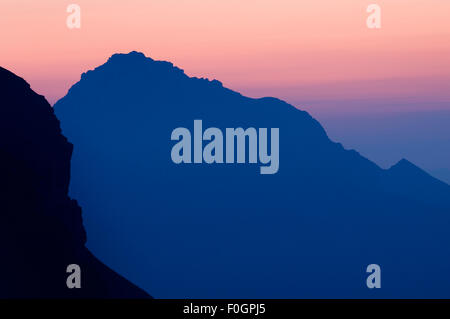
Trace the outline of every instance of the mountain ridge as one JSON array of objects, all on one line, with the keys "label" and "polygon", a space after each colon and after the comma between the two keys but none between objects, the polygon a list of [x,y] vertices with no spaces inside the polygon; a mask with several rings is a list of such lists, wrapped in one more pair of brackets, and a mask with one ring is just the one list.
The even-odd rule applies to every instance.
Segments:
[{"label": "mountain ridge", "polygon": [[[128,53],[116,53],[110,56],[105,63],[93,69],[86,72],[82,73],[80,81],[71,87],[66,95],[70,94],[72,90],[76,88],[83,80],[87,80],[90,74],[94,74],[96,71],[100,72],[114,64],[123,62],[125,63],[137,66],[141,63],[151,64],[161,66],[155,68],[155,71],[160,72],[167,72],[171,73],[175,76],[180,76],[185,80],[200,81],[213,86],[217,86],[223,88],[229,92],[247,98],[240,93],[228,88],[225,88],[220,80],[204,78],[191,77],[186,74],[184,70],[167,61],[159,60],[155,60],[138,51],[131,51]],[[301,112],[304,112],[312,120],[316,122],[327,136],[329,138],[325,130],[319,122],[306,111],[298,108],[278,98],[267,96],[268,97],[254,98],[248,98],[254,100],[269,101],[273,101],[284,104],[289,107],[293,107]],[[385,171],[396,170],[400,166],[404,167],[408,162],[417,169],[426,172],[406,159],[401,159],[389,168],[385,169],[380,167],[380,169]],[[351,152],[355,152],[360,156],[367,159],[367,158],[354,149],[344,149]],[[333,142],[338,145],[343,147],[341,143],[337,142]],[[64,99],[65,96],[55,103],[55,107],[60,100]],[[157,74],[151,73],[154,77]],[[431,178],[436,179],[436,178],[430,175]],[[379,167],[375,162],[374,164]]]},{"label": "mountain ridge", "polygon": [[[81,78],[55,106],[64,134],[76,144],[73,159],[71,192],[88,212],[86,223],[88,232],[97,233],[116,244],[114,251],[94,236],[88,244],[95,253],[128,277],[137,279],[141,285],[163,297],[236,298],[246,297],[277,298],[431,296],[447,296],[445,285],[450,279],[446,273],[432,271],[431,265],[450,265],[450,259],[441,254],[449,250],[441,245],[448,241],[449,210],[447,189],[429,175],[425,180],[430,189],[417,188],[411,173],[399,179],[397,169],[385,170],[353,150],[345,150],[341,144],[331,141],[320,123],[306,112],[276,98],[248,98],[213,81],[189,77],[169,62],[157,62],[137,53],[118,55]],[[176,165],[170,161],[170,133],[179,126],[192,130],[193,121],[200,118],[207,127],[280,128],[280,169],[275,175],[261,177],[253,165]],[[390,287],[377,293],[365,289],[360,270],[374,261],[390,269],[385,275]],[[406,270],[411,263],[417,266],[420,271]],[[158,243],[150,252],[147,248],[148,243]],[[139,262],[133,261],[139,255]]]}]

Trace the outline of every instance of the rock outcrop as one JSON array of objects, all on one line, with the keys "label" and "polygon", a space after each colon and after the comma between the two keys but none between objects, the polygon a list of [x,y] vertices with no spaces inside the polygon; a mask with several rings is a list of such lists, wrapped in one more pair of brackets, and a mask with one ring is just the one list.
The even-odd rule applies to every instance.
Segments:
[{"label": "rock outcrop", "polygon": [[[148,298],[149,295],[110,269],[93,256],[85,246],[86,240],[86,233],[83,226],[81,209],[75,200],[69,198],[70,165],[73,147],[62,134],[59,123],[51,107],[44,97],[35,93],[25,81],[7,70],[0,68],[0,245],[1,249],[0,276],[0,298]],[[70,274],[66,270],[69,264],[78,264],[81,269],[81,288],[68,289],[66,279]]]}]

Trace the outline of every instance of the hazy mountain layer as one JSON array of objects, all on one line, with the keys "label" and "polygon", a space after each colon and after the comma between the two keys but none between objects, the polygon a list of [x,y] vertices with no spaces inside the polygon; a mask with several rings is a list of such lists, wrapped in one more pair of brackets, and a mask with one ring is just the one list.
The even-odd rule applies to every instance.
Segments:
[{"label": "hazy mountain layer", "polygon": [[[449,251],[450,187],[435,179],[405,160],[388,170],[382,169],[368,159],[331,141],[320,124],[307,113],[275,98],[251,99],[223,87],[219,81],[191,78],[170,63],[152,60],[137,52],[113,55],[104,65],[86,73],[55,106],[64,134],[75,144],[72,169],[71,195],[79,200],[85,212],[85,224],[89,234],[88,246],[101,258],[121,273],[159,297],[249,297],[254,298],[341,297],[450,297]],[[279,129],[279,170],[273,175],[260,175],[261,163],[249,164],[250,150],[246,154],[246,164],[190,163],[175,164],[170,156],[175,142],[170,138],[176,128],[187,128],[192,135],[192,148],[195,143],[194,120],[202,120],[203,132],[213,126],[225,134],[227,128]],[[366,287],[366,267],[374,262],[382,268],[382,289],[370,290]],[[204,148],[211,141],[202,141]]]}]

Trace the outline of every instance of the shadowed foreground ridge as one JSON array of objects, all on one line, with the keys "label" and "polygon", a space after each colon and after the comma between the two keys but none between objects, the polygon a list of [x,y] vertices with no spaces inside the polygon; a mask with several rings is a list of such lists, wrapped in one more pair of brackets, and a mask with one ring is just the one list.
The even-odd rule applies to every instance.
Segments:
[{"label": "shadowed foreground ridge", "polygon": [[[58,121],[45,98],[33,92],[25,81],[7,70],[0,68],[0,242],[1,252],[0,275],[0,298],[148,298],[149,295],[107,267],[91,254],[85,246],[86,236],[82,221],[81,210],[76,201],[68,197],[72,145],[61,133]],[[68,289],[66,285],[66,267],[70,264],[78,264],[81,268],[81,289]]]},{"label": "shadowed foreground ridge", "polygon": [[[321,125],[307,113],[275,98],[252,99],[226,88],[218,81],[190,77],[169,62],[155,61],[137,52],[113,55],[106,63],[86,73],[54,107],[64,133],[75,145],[72,163],[71,195],[78,199],[85,212],[85,226],[91,235],[88,245],[101,259],[159,297],[197,298],[273,298],[450,297],[450,188],[405,160],[389,170],[384,170],[358,153],[330,140]],[[174,164],[171,160],[171,131],[181,126],[193,132],[193,120],[203,120],[203,128],[280,128],[280,170],[274,175],[259,175],[259,164]],[[382,289],[371,290],[366,287],[366,267],[374,262],[382,268]],[[113,242],[114,250],[105,244]]]}]

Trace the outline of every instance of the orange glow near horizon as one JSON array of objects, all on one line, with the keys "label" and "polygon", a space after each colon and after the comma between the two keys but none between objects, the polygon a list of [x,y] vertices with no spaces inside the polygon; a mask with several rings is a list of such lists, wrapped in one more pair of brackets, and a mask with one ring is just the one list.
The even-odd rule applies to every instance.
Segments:
[{"label": "orange glow near horizon", "polygon": [[[168,60],[186,71],[187,75],[219,79],[228,87],[254,97],[270,95],[292,101],[372,99],[430,99],[447,102],[446,107],[450,107],[450,0],[235,0],[138,0],[118,1],[96,0],[43,0],[39,1],[1,0],[0,36],[2,43],[0,54],[0,65],[25,78],[37,92],[44,95],[53,103],[65,94],[72,84],[79,80],[81,73],[104,63],[111,54],[137,50],[156,60]],[[381,5],[382,29],[370,29],[366,27],[367,7],[371,2]],[[71,2],[81,6],[81,29],[70,29],[66,27],[67,7]]]}]

